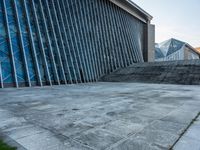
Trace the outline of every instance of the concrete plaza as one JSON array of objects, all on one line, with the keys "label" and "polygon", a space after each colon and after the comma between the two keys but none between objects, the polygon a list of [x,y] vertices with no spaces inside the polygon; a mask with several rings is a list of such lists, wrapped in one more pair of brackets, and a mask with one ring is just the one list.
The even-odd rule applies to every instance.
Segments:
[{"label": "concrete plaza", "polygon": [[[84,84],[47,87],[19,88],[20,89],[9,88],[0,90],[0,135],[7,142],[18,147],[22,150],[105,150],[157,150],[173,148],[176,149],[181,149],[182,144],[184,144],[184,134],[182,138],[180,137],[191,124],[194,118],[198,117],[200,110],[200,86],[175,85],[153,84],[131,83],[105,83],[92,83]],[[187,136],[188,140],[194,141]]]}]

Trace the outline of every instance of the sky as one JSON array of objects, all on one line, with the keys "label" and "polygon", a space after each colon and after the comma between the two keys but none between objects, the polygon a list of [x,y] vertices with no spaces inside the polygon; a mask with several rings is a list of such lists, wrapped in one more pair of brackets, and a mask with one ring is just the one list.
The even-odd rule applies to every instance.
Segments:
[{"label": "sky", "polygon": [[151,15],[153,16],[153,18],[152,23],[155,24],[156,30],[156,42],[158,43],[166,40],[171,38],[175,38],[183,41],[188,43],[194,47],[200,47],[200,0],[131,0],[134,2],[146,11]]}]

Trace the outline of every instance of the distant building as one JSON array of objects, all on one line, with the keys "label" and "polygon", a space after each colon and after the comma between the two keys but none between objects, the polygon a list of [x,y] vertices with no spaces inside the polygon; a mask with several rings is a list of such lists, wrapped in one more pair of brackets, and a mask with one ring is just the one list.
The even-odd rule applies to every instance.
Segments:
[{"label": "distant building", "polygon": [[195,59],[199,59],[200,55],[200,51],[198,51],[187,43],[185,42],[180,41],[173,38],[158,44],[155,44],[155,61],[164,61],[181,60],[186,60]]}]

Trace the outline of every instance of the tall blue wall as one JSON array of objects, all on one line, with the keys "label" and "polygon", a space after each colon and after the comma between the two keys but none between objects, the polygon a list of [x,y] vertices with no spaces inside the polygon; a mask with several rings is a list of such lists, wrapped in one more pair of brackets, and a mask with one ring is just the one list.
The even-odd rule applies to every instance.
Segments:
[{"label": "tall blue wall", "polygon": [[146,25],[131,15],[114,4],[107,0],[0,0],[0,83],[0,87],[13,86],[17,87],[22,86],[64,84],[71,83],[90,82],[97,81],[99,77],[109,73],[120,67],[125,67],[137,62],[143,62],[142,52],[145,47],[144,35]]}]

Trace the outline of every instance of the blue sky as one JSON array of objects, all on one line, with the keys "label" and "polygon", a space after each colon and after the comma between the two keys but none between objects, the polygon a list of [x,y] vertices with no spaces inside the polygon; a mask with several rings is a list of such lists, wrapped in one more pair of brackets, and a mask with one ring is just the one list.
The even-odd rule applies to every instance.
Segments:
[{"label": "blue sky", "polygon": [[154,23],[156,27],[156,42],[161,42],[173,37],[186,42],[190,44],[194,47],[200,47],[200,0],[131,0],[134,2],[154,17],[152,21],[153,25]]}]

